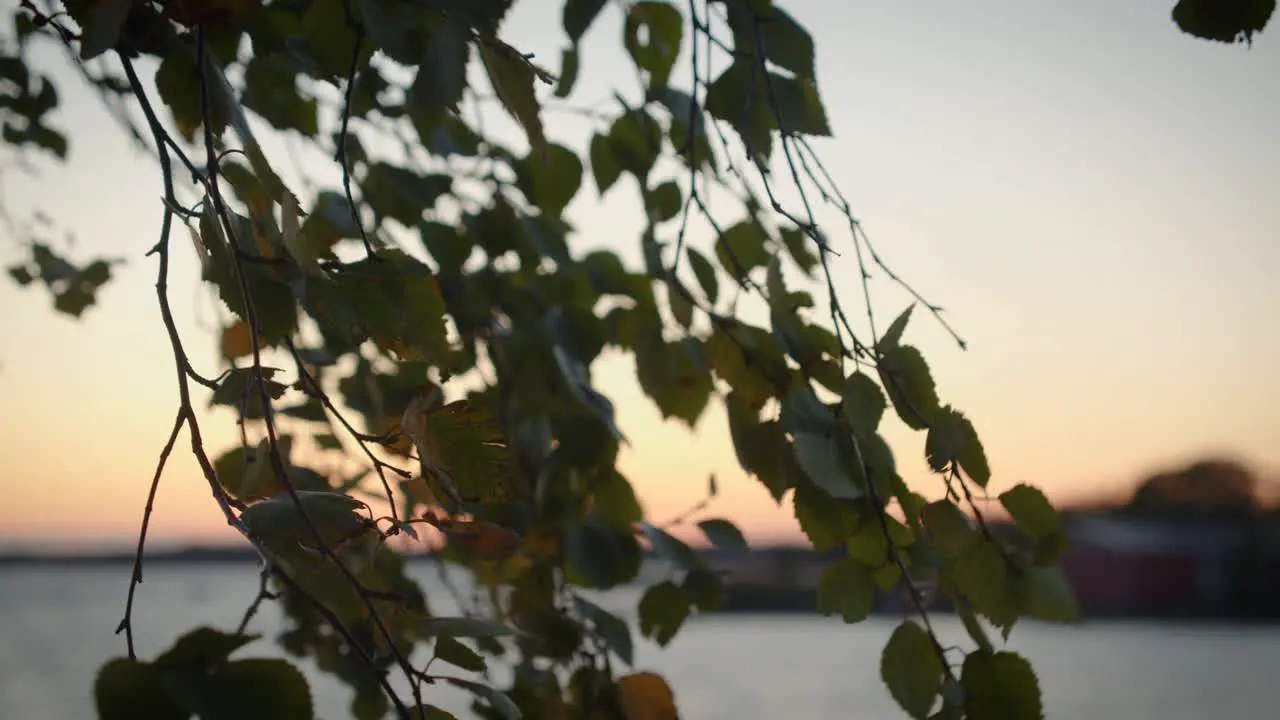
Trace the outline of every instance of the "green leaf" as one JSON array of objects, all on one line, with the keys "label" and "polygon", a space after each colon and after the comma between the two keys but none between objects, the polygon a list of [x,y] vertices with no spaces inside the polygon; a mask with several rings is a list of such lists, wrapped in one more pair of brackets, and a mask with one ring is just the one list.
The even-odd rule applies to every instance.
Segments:
[{"label": "green leaf", "polygon": [[767,75],[773,96],[770,102],[776,113],[776,121],[780,130],[787,134],[794,134],[816,136],[830,136],[831,132],[816,85],[812,79],[803,77],[789,78],[770,72]]},{"label": "green leaf", "polygon": [[641,522],[641,528],[652,545],[654,552],[681,570],[692,570],[703,566],[702,558],[686,544],[666,531],[647,522]]},{"label": "green leaf", "polygon": [[702,288],[710,304],[714,305],[718,299],[718,281],[715,268],[709,260],[701,252],[690,246],[686,250],[690,265],[699,284]]},{"label": "green leaf", "polygon": [[[346,77],[356,49],[357,35],[357,26],[348,20],[346,0],[313,0],[305,6],[301,21],[301,38],[310,54],[325,77],[333,79]],[[358,67],[364,64],[373,50],[372,43],[364,43],[362,54]]]},{"label": "green leaf", "polygon": [[190,713],[177,704],[164,690],[162,674],[154,665],[121,657],[109,661],[100,668],[94,683],[94,698],[98,720],[188,720]]},{"label": "green leaf", "polygon": [[314,548],[317,541],[310,527],[319,532],[321,542],[332,547],[371,530],[371,523],[355,511],[364,507],[364,503],[349,496],[332,492],[296,490],[301,509],[287,493],[278,495],[268,500],[251,505],[242,512],[241,519],[252,533],[263,542],[277,551],[288,554],[300,544]]},{"label": "green leaf", "polygon": [[724,581],[721,574],[705,567],[692,570],[686,573],[681,585],[687,596],[698,610],[705,612],[710,612],[722,608],[727,595]]},{"label": "green leaf", "polygon": [[661,126],[655,118],[643,109],[632,109],[622,114],[614,122],[609,132],[609,137],[612,148],[621,169],[631,173],[643,181],[653,167],[661,153],[663,140]]},{"label": "green leaf", "polygon": [[202,669],[225,662],[233,652],[258,638],[258,635],[236,634],[228,633],[209,627],[199,627],[187,633],[178,639],[171,648],[157,658],[156,665],[174,668],[195,668]]},{"label": "green leaf", "polygon": [[815,550],[819,552],[824,552],[839,545],[847,538],[853,535],[857,527],[858,517],[853,508],[845,502],[831,499],[827,494],[813,486],[803,485],[796,488],[793,497],[794,512],[802,530],[810,540]]},{"label": "green leaf", "polygon": [[262,417],[263,411],[261,400],[263,389],[271,400],[279,399],[288,390],[287,386],[272,379],[278,368],[261,367],[261,383],[257,371],[251,368],[234,368],[221,380],[211,396],[211,406],[221,405],[244,409],[245,415],[251,418]]},{"label": "green leaf", "polygon": [[741,531],[732,523],[724,519],[715,518],[699,521],[698,526],[713,545],[723,550],[730,550],[745,551],[749,549],[747,541]]},{"label": "green leaf", "polygon": [[686,295],[689,291],[673,276],[669,276],[666,283],[667,289],[668,304],[673,316],[681,327],[690,328],[693,322],[694,306]]},{"label": "green leaf", "polygon": [[[771,369],[776,370],[786,368],[779,352],[770,358],[770,351],[778,350],[774,345],[763,351],[740,337],[736,338],[718,325],[704,344],[706,355],[717,376],[729,384],[735,396],[748,408],[760,408],[774,393],[774,387],[765,371]],[[766,336],[767,340],[772,341],[772,337]],[[775,361],[771,368],[770,360]]]},{"label": "green leaf", "polygon": [[738,391],[734,391],[726,398],[725,403],[729,418],[729,426],[734,449],[740,465],[746,472],[757,477],[769,490],[774,499],[780,502],[783,495],[789,486],[787,477],[783,474],[784,462],[789,459],[794,464],[794,457],[779,424],[775,421],[760,422],[758,413],[744,403]]},{"label": "green leaf", "polygon": [[646,192],[645,197],[646,209],[651,223],[656,225],[676,218],[680,213],[683,202],[683,196],[678,183],[673,180],[668,180]]},{"label": "green leaf", "polygon": [[972,424],[963,414],[946,405],[935,416],[930,426],[926,444],[926,454],[930,467],[936,472],[944,472],[953,465],[959,465],[980,487],[985,487],[990,478],[990,471],[982,445]]},{"label": "green leaf", "polygon": [[914,303],[906,308],[890,325],[881,336],[877,344],[877,348],[882,352],[890,349],[899,346],[915,305]]},{"label": "green leaf", "polygon": [[1022,613],[1030,617],[1044,621],[1068,623],[1077,621],[1080,615],[1073,589],[1059,567],[1045,567],[1031,566],[1024,569],[1017,578],[1017,591],[1019,595]]},{"label": "green leaf", "polygon": [[766,56],[771,62],[801,78],[813,79],[815,75],[814,44],[812,37],[796,20],[780,7],[772,6],[760,27]]},{"label": "green leaf", "polygon": [[461,100],[467,85],[466,71],[470,55],[470,45],[466,33],[454,23],[445,22],[436,25],[430,35],[414,81],[409,90],[409,109],[414,118],[421,122],[433,123],[445,112],[456,107]]},{"label": "green leaf", "polygon": [[860,520],[855,531],[850,534],[846,542],[846,549],[850,557],[872,568],[878,568],[889,563],[889,540],[880,524],[879,520],[873,517],[865,517]]},{"label": "green leaf", "polygon": [[844,381],[841,408],[843,416],[856,435],[867,437],[875,434],[886,407],[884,396],[879,386],[868,376],[861,372],[854,372]]},{"label": "green leaf", "polygon": [[1046,497],[1038,488],[1025,484],[1019,484],[999,495],[999,500],[1013,518],[1019,529],[1034,539],[1038,539],[1065,535],[1065,530],[1060,516]]},{"label": "green leaf", "polygon": [[906,345],[890,347],[881,354],[878,370],[884,387],[897,413],[904,423],[913,429],[920,430],[927,429],[939,411],[939,403],[933,380],[924,359],[916,348]]},{"label": "green leaf", "polygon": [[576,153],[560,144],[547,144],[545,154],[532,154],[524,159],[518,167],[522,190],[530,200],[546,214],[554,216],[561,215],[580,187],[583,173],[583,166]]},{"label": "green leaf", "polygon": [[203,699],[207,709],[200,717],[211,720],[310,720],[315,716],[309,683],[297,668],[285,660],[256,658],[231,662],[217,669],[211,677],[207,693]]},{"label": "green leaf", "polygon": [[607,589],[632,580],[638,571],[642,560],[642,552],[636,538],[630,532],[617,529],[598,518],[590,518],[585,522],[572,526],[565,534],[565,549],[568,573],[576,584],[599,589]]},{"label": "green leaf", "polygon": [[573,87],[578,81],[578,69],[579,61],[577,45],[560,50],[560,77],[556,82],[555,96],[562,99],[568,97],[573,91]]},{"label": "green leaf", "polygon": [[424,45],[430,53],[430,45],[426,39],[431,26],[440,27],[445,24],[436,24],[430,16],[414,11],[407,6],[394,0],[359,0],[351,3],[352,10],[360,13],[353,20],[362,24],[367,39],[372,40],[379,50],[392,60],[405,65],[416,65],[424,56]]},{"label": "green leaf", "polygon": [[521,720],[522,714],[519,708],[507,694],[484,684],[451,677],[446,680],[456,686],[469,691],[487,702],[502,720]]},{"label": "green leaf", "polygon": [[657,328],[651,328],[638,340],[635,350],[636,375],[645,394],[654,400],[664,418],[675,417],[681,419],[692,429],[710,401],[713,382],[702,347],[694,337],[674,342],[666,342]]},{"label": "green leaf", "polygon": [[296,85],[297,69],[295,61],[284,53],[254,54],[245,67],[243,104],[249,109],[257,113],[278,130],[294,130],[307,137],[316,135],[319,131],[317,104],[314,98],[302,96]]},{"label": "green leaf", "polygon": [[[196,131],[203,123],[202,102],[200,92],[201,81],[194,54],[186,48],[180,48],[165,54],[156,71],[155,80],[157,90],[163,102],[169,108],[179,132],[185,139],[194,140]],[[230,112],[222,93],[214,91],[216,80],[208,77],[210,104],[208,115],[213,136],[218,137],[227,126]]]},{"label": "green leaf", "polygon": [[535,92],[536,75],[528,61],[506,48],[496,49],[489,43],[479,43],[480,54],[492,87],[506,110],[525,130],[531,148],[535,154],[541,155],[547,153],[547,144],[540,117],[540,109]]},{"label": "green leaf", "polygon": [[958,554],[965,550],[969,544],[980,538],[978,534],[971,526],[969,519],[955,504],[946,500],[942,500],[927,504],[921,512],[921,518],[937,547],[951,554]]},{"label": "green leaf", "polygon": [[394,219],[407,227],[414,228],[421,222],[424,211],[434,208],[437,202],[452,190],[452,178],[442,174],[421,175],[409,169],[381,162],[370,165],[363,182],[363,190],[367,203],[379,216]]},{"label": "green leaf", "polygon": [[485,660],[479,653],[452,637],[446,636],[436,638],[433,651],[435,658],[469,671],[480,672],[486,668]]},{"label": "green leaf", "polygon": [[648,0],[631,4],[626,17],[624,29],[624,45],[638,68],[649,73],[647,86],[651,91],[665,86],[681,48],[684,23],[680,11],[670,4]]},{"label": "green leaf", "polygon": [[633,640],[630,629],[626,621],[583,598],[575,595],[574,599],[578,610],[584,618],[593,624],[597,632],[607,645],[614,652],[628,665],[632,665],[634,661]]},{"label": "green leaf", "polygon": [[963,665],[961,681],[964,689],[966,718],[972,720],[1042,720],[1043,714],[1040,689],[1036,676],[1029,663],[1017,653],[1005,651],[995,653],[981,650],[968,654]]},{"label": "green leaf", "polygon": [[416,620],[415,627],[422,637],[435,638],[490,638],[513,634],[514,630],[506,625],[492,620],[474,617],[427,617]]},{"label": "green leaf", "polygon": [[742,221],[725,230],[716,241],[715,250],[720,264],[731,276],[742,282],[753,269],[768,266],[771,256],[766,244],[767,236],[759,225],[751,221]]},{"label": "green leaf", "polygon": [[582,37],[606,4],[606,0],[566,0],[563,7],[562,16],[562,24],[565,31],[571,41],[576,44]]},{"label": "green leaf", "polygon": [[1006,630],[1011,628],[1017,617],[1017,600],[1006,559],[998,547],[989,541],[970,543],[958,557],[954,571],[954,580],[956,587],[969,601],[975,610],[990,619],[992,623]]},{"label": "green leaf", "polygon": [[802,229],[791,227],[780,230],[780,239],[795,263],[806,275],[810,275],[820,262],[817,255],[809,246],[812,242],[811,238]]},{"label": "green leaf", "polygon": [[21,265],[15,265],[6,269],[15,282],[22,286],[26,286],[32,283],[35,278],[25,266]]},{"label": "green leaf", "polygon": [[840,614],[846,623],[856,623],[866,619],[871,612],[874,593],[874,585],[870,569],[861,563],[849,558],[842,558],[830,564],[824,569],[817,588],[817,598],[818,610],[824,615]]},{"label": "green leaf", "polygon": [[596,134],[592,137],[589,147],[589,158],[600,197],[615,183],[622,173],[622,166],[613,147],[613,142],[609,135]]},{"label": "green leaf", "polygon": [[98,0],[87,3],[87,9],[82,18],[77,18],[82,28],[80,39],[80,56],[82,60],[90,60],[114,48],[119,39],[129,13],[138,3],[133,0]]},{"label": "green leaf", "polygon": [[628,480],[615,470],[607,470],[601,473],[601,478],[591,486],[594,513],[619,530],[630,531],[634,524],[642,520],[643,512],[632,486]]},{"label": "green leaf", "polygon": [[641,634],[652,639],[659,645],[665,647],[676,634],[690,613],[690,599],[682,589],[671,581],[665,581],[649,587],[642,596],[638,608]]},{"label": "green leaf", "polygon": [[895,629],[883,651],[881,659],[881,676],[891,694],[901,707],[911,716],[923,720],[928,717],[942,686],[943,669],[932,640],[927,632],[916,623],[906,619]]},{"label": "green leaf", "polygon": [[840,439],[834,432],[834,427],[831,434],[822,434],[807,432],[793,432],[794,441],[792,447],[799,464],[811,481],[832,497],[841,499],[854,500],[863,496],[864,492],[855,481],[853,472],[845,456]]}]

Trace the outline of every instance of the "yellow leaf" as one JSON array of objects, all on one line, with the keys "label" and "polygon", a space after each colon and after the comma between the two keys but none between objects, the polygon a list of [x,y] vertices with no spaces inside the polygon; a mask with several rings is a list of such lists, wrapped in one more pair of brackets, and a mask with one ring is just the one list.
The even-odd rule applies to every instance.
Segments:
[{"label": "yellow leaf", "polygon": [[675,706],[673,692],[663,677],[655,673],[642,672],[629,675],[619,679],[618,684],[625,716],[629,720],[678,720],[678,713]]},{"label": "yellow leaf", "polygon": [[224,358],[235,359],[247,356],[252,353],[252,339],[250,329],[242,319],[223,329],[221,337],[221,350]]}]

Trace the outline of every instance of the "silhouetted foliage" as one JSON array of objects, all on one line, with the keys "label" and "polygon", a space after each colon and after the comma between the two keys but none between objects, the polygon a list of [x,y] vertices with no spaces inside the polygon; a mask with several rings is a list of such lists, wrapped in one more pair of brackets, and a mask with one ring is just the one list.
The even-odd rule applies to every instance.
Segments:
[{"label": "silhouetted foliage", "polygon": [[[846,548],[824,574],[818,607],[854,623],[864,618],[873,589],[901,588],[915,605],[885,646],[880,669],[888,691],[913,718],[1040,718],[1039,682],[1023,657],[994,648],[990,627],[1007,637],[1020,617],[1070,620],[1075,606],[1054,562],[1067,544],[1062,522],[1041,491],[1022,484],[998,495],[1023,537],[1014,544],[987,529],[980,502],[993,473],[972,420],[942,400],[923,353],[905,341],[913,306],[958,338],[935,306],[888,268],[808,140],[834,133],[819,91],[813,39],[797,19],[768,0],[621,3],[613,29],[636,74],[604,104],[561,108],[592,118],[590,137],[561,138],[544,111],[574,93],[583,35],[607,17],[604,0],[563,0],[564,49],[557,74],[503,40],[510,0],[23,0],[0,47],[0,123],[7,153],[67,158],[71,144],[55,120],[60,90],[31,59],[33,44],[53,41],[162,172],[155,293],[175,363],[177,411],[149,490],[152,498],[183,431],[218,510],[262,558],[261,588],[234,632],[198,627],[152,661],[136,657],[134,609],[152,504],[147,501],[122,623],[127,655],[103,666],[94,690],[100,718],[312,718],[307,682],[290,662],[229,657],[255,638],[246,632],[262,602],[279,602],[287,620],[279,644],[350,686],[354,717],[450,718],[431,693],[445,683],[473,693],[476,713],[499,718],[675,718],[675,697],[660,675],[630,672],[635,628],[581,594],[634,581],[646,551],[666,561],[669,575],[645,590],[638,608],[640,634],[665,646],[692,615],[717,608],[723,582],[686,543],[650,521],[615,460],[627,436],[590,369],[605,351],[632,355],[638,385],[664,416],[692,427],[709,411],[726,412],[738,461],[779,503],[788,502],[815,549]],[[14,282],[46,287],[58,311],[78,318],[94,303],[116,260],[70,261],[47,240],[53,223],[37,215],[23,259],[7,269]],[[204,287],[222,301],[221,364],[211,373],[189,358],[169,303],[170,258],[190,247],[199,259]],[[480,592],[458,599],[465,616],[438,617],[388,539],[408,537],[473,574]],[[565,211],[576,198],[632,191],[645,217],[601,248],[587,250]],[[926,434],[926,457],[943,497],[931,503],[904,482],[880,427],[895,420]],[[281,178],[257,134],[288,133],[337,166],[341,182]],[[1220,39],[1260,30],[1271,8],[1228,17],[1184,1],[1175,14],[1184,30]],[[923,586],[933,585],[959,613],[974,647],[966,654],[937,640]],[[201,437],[203,402],[237,412],[242,442],[214,454]],[[867,280],[885,275],[916,299],[889,324],[872,306]],[[697,527],[712,544],[740,548],[743,535],[726,519],[704,518]],[[860,280],[846,293],[831,278],[835,252],[853,258]],[[644,267],[628,267],[613,247],[637,241]],[[501,689],[487,670],[501,662],[514,672]],[[511,141],[490,129],[504,115],[518,134]],[[831,208],[842,220],[824,229],[814,208]],[[356,474],[337,471],[343,459],[364,464]]]}]

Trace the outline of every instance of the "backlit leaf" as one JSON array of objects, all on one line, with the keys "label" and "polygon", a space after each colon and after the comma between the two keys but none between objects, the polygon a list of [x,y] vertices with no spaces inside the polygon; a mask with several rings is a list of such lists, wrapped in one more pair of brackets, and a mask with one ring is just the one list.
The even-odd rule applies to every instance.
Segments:
[{"label": "backlit leaf", "polygon": [[961,681],[964,689],[966,718],[973,720],[1043,720],[1043,711],[1039,685],[1035,673],[1025,659],[1016,653],[1007,651],[995,652],[980,650],[967,655],[963,666]]},{"label": "backlit leaf", "polygon": [[718,281],[715,268],[704,254],[692,247],[686,249],[690,265],[709,302],[713,305],[718,301]]},{"label": "backlit leaf", "polygon": [[496,49],[489,43],[479,43],[480,54],[492,87],[505,108],[524,129],[531,147],[535,155],[546,155],[547,145],[540,116],[540,108],[535,92],[536,75],[527,61],[508,48]]},{"label": "backlit leaf", "polygon": [[545,153],[530,155],[518,166],[522,188],[531,201],[547,214],[557,216],[562,213],[579,189],[583,173],[582,163],[577,154],[562,145],[552,143],[547,145]]},{"label": "backlit leaf", "polygon": [[884,396],[879,387],[869,376],[861,372],[854,372],[844,381],[841,406],[842,414],[855,434],[869,436],[876,432],[886,407]]},{"label": "backlit leaf", "polygon": [[566,0],[563,6],[562,17],[562,25],[571,42],[576,44],[582,37],[606,4],[606,0]]},{"label": "backlit leaf", "polygon": [[823,552],[837,546],[854,533],[858,520],[857,514],[849,504],[832,498],[817,488],[806,484],[796,488],[793,497],[794,512],[802,530],[810,540],[815,550]]},{"label": "backlit leaf", "polygon": [[969,600],[975,610],[988,618],[996,625],[1007,630],[1011,628],[1017,616],[1017,599],[1005,557],[991,541],[970,543],[961,553],[956,562],[954,578],[957,589]]},{"label": "backlit leaf", "polygon": [[698,522],[698,526],[713,545],[723,550],[733,550],[744,551],[748,549],[748,545],[743,533],[732,523],[726,519],[713,518]]},{"label": "backlit leaf", "polygon": [[649,587],[642,596],[638,608],[641,632],[644,636],[653,639],[659,646],[666,646],[675,635],[690,613],[690,599],[680,587],[669,581],[665,581]]},{"label": "backlit leaf", "polygon": [[943,679],[943,669],[932,640],[923,627],[907,619],[894,630],[882,654],[881,661],[881,676],[891,694],[902,708],[911,716],[923,720],[928,717],[941,688]]},{"label": "backlit leaf", "polygon": [[191,713],[183,708],[164,691],[162,673],[152,664],[117,657],[109,661],[100,668],[94,683],[94,698],[98,720],[134,720],[141,717],[150,720],[187,720]]},{"label": "backlit leaf", "polygon": [[942,472],[954,465],[958,465],[980,486],[985,487],[990,478],[990,471],[982,445],[972,424],[963,414],[946,405],[933,418],[926,441],[926,456],[931,468],[936,472]]},{"label": "backlit leaf", "polygon": [[1000,494],[999,499],[1021,530],[1031,537],[1037,539],[1065,535],[1065,530],[1060,516],[1041,490],[1026,484],[1020,484]]},{"label": "backlit leaf", "polygon": [[1019,595],[1022,612],[1029,617],[1050,622],[1073,622],[1079,619],[1080,613],[1072,587],[1059,567],[1040,567],[1032,565],[1024,569],[1017,578],[1017,591]]},{"label": "backlit leaf", "polygon": [[939,403],[933,380],[924,359],[916,348],[904,345],[892,347],[882,353],[878,369],[884,387],[898,415],[908,427],[918,430],[927,429],[939,410]]},{"label": "backlit leaf", "polygon": [[299,490],[297,494],[301,510],[289,494],[280,494],[268,500],[251,505],[242,512],[241,519],[253,534],[268,545],[280,551],[287,551],[300,544],[315,547],[316,540],[312,527],[319,533],[320,541],[331,548],[372,529],[370,522],[356,511],[364,507],[364,503],[349,496],[331,492]]},{"label": "backlit leaf", "polygon": [[921,519],[937,546],[950,553],[957,554],[961,552],[972,542],[976,541],[979,536],[972,527],[968,518],[954,503],[944,500],[927,504],[923,509]]},{"label": "backlit leaf", "polygon": [[824,570],[818,584],[817,595],[818,611],[825,615],[839,614],[846,623],[856,623],[866,619],[871,612],[874,593],[874,585],[870,568],[861,563],[849,558],[842,558],[831,563]]},{"label": "backlit leaf", "polygon": [[279,659],[254,658],[231,662],[219,668],[212,674],[202,718],[221,720],[309,720],[314,717],[313,705],[309,684],[300,671],[287,661]]},{"label": "backlit leaf", "polygon": [[665,86],[673,66],[680,52],[684,26],[684,21],[679,10],[667,3],[650,0],[644,0],[631,5],[627,13],[624,29],[624,45],[638,68],[647,72],[649,76],[648,87],[652,90]]},{"label": "backlit leaf", "polygon": [[452,637],[446,636],[436,637],[433,650],[435,657],[440,660],[469,671],[478,672],[483,671],[486,666],[484,658],[474,650]]},{"label": "backlit leaf", "polygon": [[717,240],[715,248],[717,257],[722,267],[733,277],[742,279],[753,269],[768,266],[770,256],[766,243],[767,237],[762,229],[753,222],[743,221],[728,228]]}]

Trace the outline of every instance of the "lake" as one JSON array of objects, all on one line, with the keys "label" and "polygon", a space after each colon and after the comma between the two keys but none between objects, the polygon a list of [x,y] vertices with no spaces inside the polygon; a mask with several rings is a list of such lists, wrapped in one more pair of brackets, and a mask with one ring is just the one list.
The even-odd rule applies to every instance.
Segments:
[{"label": "lake", "polygon": [[[1126,720],[1280,719],[1280,626],[1098,622],[1072,628],[1026,623],[1015,629],[1009,646],[1028,656],[1040,674],[1048,718],[1122,718]],[[880,720],[904,718],[878,679],[879,653],[898,619],[882,616],[852,627],[821,616],[733,614],[694,618],[666,650],[637,637],[637,668],[662,673],[670,681],[685,720],[728,720],[732,718],[834,718]],[[124,567],[0,567],[0,720],[73,720],[93,717],[91,687],[96,670],[105,659],[125,653],[124,639],[112,633],[122,614],[129,569]],[[197,622],[232,630],[257,589],[257,573],[251,565],[153,565],[140,589],[135,619],[139,656],[150,658]],[[319,718],[346,719],[349,696],[344,687],[304,664],[312,683]],[[269,640],[280,620],[269,603],[251,627],[266,637],[242,650],[238,656],[281,654]],[[410,569],[424,584],[436,613],[451,612],[433,563],[417,563]],[[456,691],[430,689],[429,699],[466,718],[467,697]],[[609,593],[601,603],[634,618],[637,590]],[[939,616],[937,627],[944,641],[968,644],[959,623]]]}]

